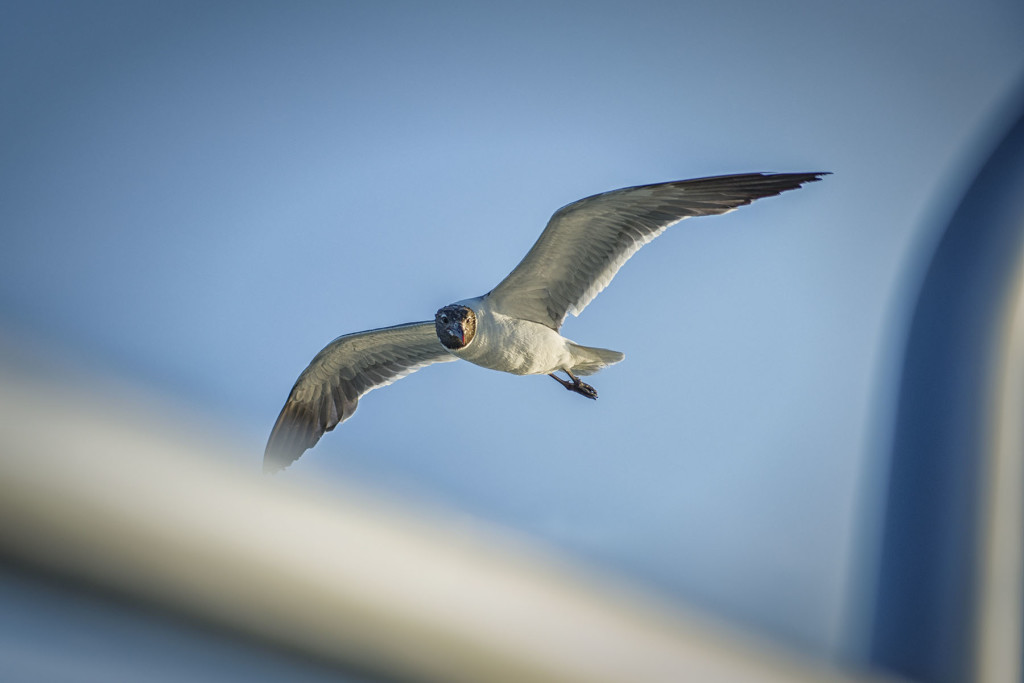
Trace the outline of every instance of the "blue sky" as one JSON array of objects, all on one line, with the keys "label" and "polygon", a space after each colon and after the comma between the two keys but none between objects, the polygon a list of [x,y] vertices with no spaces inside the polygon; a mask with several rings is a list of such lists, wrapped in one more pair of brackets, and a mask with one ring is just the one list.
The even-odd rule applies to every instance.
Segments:
[{"label": "blue sky", "polygon": [[507,526],[682,603],[720,613],[825,657],[855,653],[858,591],[870,583],[871,540],[900,344],[921,260],[1000,125],[999,109],[1024,75],[1024,7],[1018,2],[520,3],[6,3],[0,11],[0,76],[4,90],[0,272],[0,329],[12,338],[53,345],[73,362],[130,379],[211,420],[259,461],[265,439],[295,377],[322,346],[341,333],[429,318],[440,305],[487,291],[519,261],[556,208],[586,195],[628,185],[746,171],[833,171],[827,180],[721,217],[683,222],[640,252],[564,334],[582,343],[624,351],[626,361],[593,377],[600,400],[583,401],[544,377],[515,378],[461,363],[432,367],[364,399],[357,414],[303,457],[286,476],[320,481],[343,480]]}]

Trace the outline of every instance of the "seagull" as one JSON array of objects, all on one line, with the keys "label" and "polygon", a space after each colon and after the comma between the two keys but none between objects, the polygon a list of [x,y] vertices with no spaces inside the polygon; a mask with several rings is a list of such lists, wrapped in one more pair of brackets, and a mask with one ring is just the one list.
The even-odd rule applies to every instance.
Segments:
[{"label": "seagull", "polygon": [[428,365],[462,359],[483,367],[518,375],[548,375],[571,392],[596,400],[597,390],[580,380],[624,359],[622,352],[578,344],[558,333],[569,312],[578,316],[638,249],[684,218],[727,213],[760,198],[773,196],[821,179],[826,173],[753,173],[710,177],[623,188],[587,197],[556,210],[534,246],[504,280],[484,295],[452,303],[437,310],[433,319],[342,335],[319,352],[296,380],[271,432],[264,454],[264,472],[274,472],[289,466],[326,433],[352,416],[361,397],[370,391],[389,384]]}]

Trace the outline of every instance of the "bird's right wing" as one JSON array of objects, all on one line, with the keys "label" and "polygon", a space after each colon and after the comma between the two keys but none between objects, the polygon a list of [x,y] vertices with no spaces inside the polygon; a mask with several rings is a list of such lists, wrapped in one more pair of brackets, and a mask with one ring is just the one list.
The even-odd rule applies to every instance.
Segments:
[{"label": "bird's right wing", "polygon": [[434,363],[458,360],[441,345],[436,333],[434,321],[428,321],[372,330],[341,336],[320,351],[298,378],[271,432],[265,451],[263,468],[265,472],[273,472],[288,466],[306,450],[315,445],[322,435],[350,417],[355,411],[359,398],[373,389],[387,385],[421,368]]}]

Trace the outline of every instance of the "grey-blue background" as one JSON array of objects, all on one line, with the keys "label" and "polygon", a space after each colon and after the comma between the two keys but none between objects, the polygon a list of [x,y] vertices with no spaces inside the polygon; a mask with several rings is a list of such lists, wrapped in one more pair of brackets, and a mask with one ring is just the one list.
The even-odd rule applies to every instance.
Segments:
[{"label": "grey-blue background", "polygon": [[547,378],[517,378],[458,363],[433,367],[365,398],[357,415],[304,456],[285,476],[354,482],[513,528],[677,601],[728,616],[822,657],[856,658],[862,604],[869,590],[894,378],[909,298],[944,217],[998,129],[994,113],[1024,72],[1024,6],[1019,2],[765,2],[727,1],[683,3],[321,3],[7,2],[1,7],[0,327],[15,338],[54,344],[73,361],[131,378],[208,416],[260,460],[264,441],[296,375],[322,346],[341,333],[431,317],[440,304],[486,292],[520,260],[555,209],[582,196],[627,185],[746,171],[834,171],[825,181],[719,218],[683,222],[633,258],[604,293],[562,331],[581,343],[622,350],[627,361],[594,377],[597,403],[568,394]]}]

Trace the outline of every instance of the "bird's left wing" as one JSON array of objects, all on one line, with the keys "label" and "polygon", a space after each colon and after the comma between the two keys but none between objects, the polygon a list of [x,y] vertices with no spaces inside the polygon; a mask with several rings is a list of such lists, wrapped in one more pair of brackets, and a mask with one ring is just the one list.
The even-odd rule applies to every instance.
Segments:
[{"label": "bird's left wing", "polygon": [[436,334],[434,321],[428,321],[383,328],[341,336],[320,351],[298,378],[270,434],[264,456],[264,472],[271,472],[287,467],[305,451],[315,445],[322,435],[350,417],[355,411],[359,398],[373,389],[387,385],[421,368],[434,363],[456,360],[441,344]]},{"label": "bird's left wing", "polygon": [[820,178],[823,173],[764,174],[754,173],[703,178],[620,189],[581,199],[556,211],[538,240],[515,269],[487,295],[495,309],[505,314],[543,324],[557,331],[568,313],[579,314],[594,297],[608,285],[621,266],[641,247],[684,218],[725,213],[760,198],[776,195]]}]

